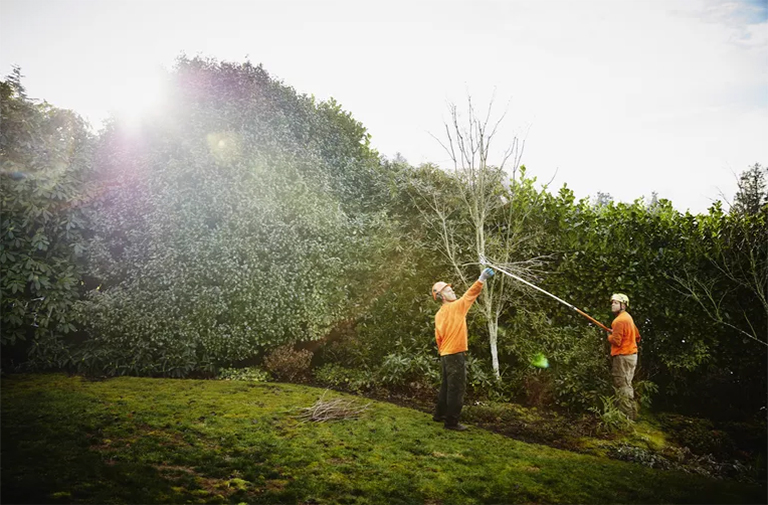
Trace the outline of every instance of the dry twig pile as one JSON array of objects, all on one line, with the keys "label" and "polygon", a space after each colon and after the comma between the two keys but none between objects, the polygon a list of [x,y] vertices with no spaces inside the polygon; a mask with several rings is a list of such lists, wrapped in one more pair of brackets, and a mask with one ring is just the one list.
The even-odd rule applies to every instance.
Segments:
[{"label": "dry twig pile", "polygon": [[372,404],[357,405],[354,400],[346,400],[340,398],[328,401],[324,400],[327,390],[314,405],[310,407],[301,409],[301,413],[296,416],[303,421],[322,422],[332,420],[357,418],[363,412]]}]

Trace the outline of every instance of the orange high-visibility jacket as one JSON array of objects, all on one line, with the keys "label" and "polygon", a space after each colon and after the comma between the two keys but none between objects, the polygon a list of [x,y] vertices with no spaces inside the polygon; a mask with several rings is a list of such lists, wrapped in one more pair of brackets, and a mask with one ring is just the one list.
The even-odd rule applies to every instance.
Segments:
[{"label": "orange high-visibility jacket", "polygon": [[453,302],[444,303],[435,316],[435,336],[440,356],[454,354],[467,351],[468,347],[467,341],[468,335],[466,320],[466,315],[469,309],[481,292],[484,284],[478,280],[472,285],[462,297]]},{"label": "orange high-visibility jacket", "polygon": [[607,336],[608,340],[611,344],[611,356],[636,354],[638,350],[637,344],[641,338],[638,330],[631,316],[625,311],[619,314],[613,321],[611,325],[612,333]]}]

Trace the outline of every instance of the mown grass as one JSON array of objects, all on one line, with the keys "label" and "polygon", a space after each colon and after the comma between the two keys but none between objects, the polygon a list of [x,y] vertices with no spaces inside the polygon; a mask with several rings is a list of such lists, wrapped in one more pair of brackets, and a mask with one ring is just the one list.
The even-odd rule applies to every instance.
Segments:
[{"label": "mown grass", "polygon": [[[300,408],[312,406],[324,392],[320,389],[288,384],[262,384],[216,381],[119,378],[99,382],[57,375],[12,375],[2,380],[2,503],[442,503],[765,503],[765,488],[658,469],[521,442],[477,428],[464,433],[445,431],[426,414],[377,401],[358,418],[324,423],[303,422],[296,418]],[[329,391],[325,399],[347,396]]]}]

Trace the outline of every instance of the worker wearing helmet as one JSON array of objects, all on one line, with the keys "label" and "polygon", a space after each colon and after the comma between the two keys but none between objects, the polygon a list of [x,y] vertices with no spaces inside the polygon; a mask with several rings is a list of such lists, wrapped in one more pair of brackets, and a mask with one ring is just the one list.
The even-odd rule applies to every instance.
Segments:
[{"label": "worker wearing helmet", "polygon": [[619,408],[631,419],[635,419],[637,415],[637,408],[635,403],[632,382],[637,364],[638,343],[641,337],[637,328],[630,314],[626,312],[630,301],[627,296],[619,293],[611,295],[611,310],[616,317],[611,324],[612,332],[607,338],[611,345],[612,375],[613,382],[619,401]]},{"label": "worker wearing helmet", "polygon": [[485,281],[495,274],[491,268],[485,268],[478,279],[461,298],[457,298],[450,285],[444,282],[436,282],[432,288],[432,297],[443,304],[435,316],[435,336],[441,361],[442,377],[440,390],[433,420],[439,422],[444,422],[444,428],[459,431],[468,429],[459,423],[466,383],[466,358],[465,354],[468,349],[468,335],[466,317],[468,311],[481,292]]}]

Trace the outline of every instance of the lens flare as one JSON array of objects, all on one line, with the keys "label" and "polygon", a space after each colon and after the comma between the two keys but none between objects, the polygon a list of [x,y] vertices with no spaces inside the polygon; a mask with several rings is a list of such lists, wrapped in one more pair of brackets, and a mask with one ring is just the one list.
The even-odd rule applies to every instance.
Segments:
[{"label": "lens flare", "polygon": [[109,109],[113,114],[125,127],[135,129],[140,127],[143,121],[150,120],[157,117],[162,113],[163,107],[168,98],[167,79],[162,69],[144,69],[135,69],[115,82],[109,89]]},{"label": "lens flare", "polygon": [[240,156],[241,150],[241,143],[237,134],[233,132],[215,132],[207,135],[207,143],[210,152],[217,161],[221,163],[225,163],[232,162]]},{"label": "lens flare", "polygon": [[533,357],[531,361],[531,365],[538,368],[548,368],[549,364],[546,356],[542,353],[536,353]]}]

